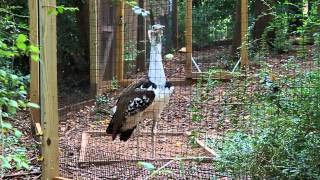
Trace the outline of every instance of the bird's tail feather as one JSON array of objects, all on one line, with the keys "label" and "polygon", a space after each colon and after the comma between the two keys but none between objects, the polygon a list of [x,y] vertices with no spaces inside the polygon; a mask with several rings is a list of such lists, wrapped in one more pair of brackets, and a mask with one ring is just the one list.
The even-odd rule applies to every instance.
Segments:
[{"label": "bird's tail feather", "polygon": [[112,134],[113,128],[113,124],[114,123],[110,122],[109,126],[108,126],[106,131],[108,135],[109,134]]},{"label": "bird's tail feather", "polygon": [[132,129],[127,129],[127,130],[120,133],[120,140],[123,141],[127,141],[131,136],[133,132],[136,127],[137,126],[133,127]]},{"label": "bird's tail feather", "polygon": [[133,128],[125,130],[126,131],[122,131],[120,130],[121,128],[116,126],[116,124],[115,126],[112,120],[111,121],[109,125],[106,130],[107,134],[112,134],[112,140],[116,140],[115,139],[118,134],[120,134],[120,140],[123,141],[127,141],[131,136],[133,132],[136,127],[135,125]]},{"label": "bird's tail feather", "polygon": [[108,126],[106,131],[108,135],[109,134],[112,134],[112,140],[114,140],[119,132],[119,128],[116,127],[113,122],[113,118],[109,124],[109,126]]}]

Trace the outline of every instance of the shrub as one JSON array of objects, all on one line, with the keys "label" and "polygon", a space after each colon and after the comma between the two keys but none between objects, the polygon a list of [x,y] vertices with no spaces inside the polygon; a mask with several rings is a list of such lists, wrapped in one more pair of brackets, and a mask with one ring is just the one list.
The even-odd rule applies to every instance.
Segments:
[{"label": "shrub", "polygon": [[255,179],[263,178],[268,179],[274,178],[279,179],[318,179],[320,176],[320,157],[318,154],[320,151],[320,110],[319,106],[320,94],[320,72],[316,71],[303,75],[289,82],[290,89],[276,93],[265,92],[256,95],[257,101],[247,109],[249,116],[248,120],[251,126],[246,129],[235,130],[227,133],[225,141],[220,144],[219,156],[216,164],[220,171],[228,171],[236,177],[248,175]]}]

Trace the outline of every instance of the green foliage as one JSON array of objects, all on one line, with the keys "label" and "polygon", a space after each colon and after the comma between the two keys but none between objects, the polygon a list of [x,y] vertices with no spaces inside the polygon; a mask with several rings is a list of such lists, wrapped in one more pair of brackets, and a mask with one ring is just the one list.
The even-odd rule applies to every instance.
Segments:
[{"label": "green foliage", "polygon": [[[319,101],[320,97],[320,73],[318,71],[300,75],[293,80],[286,80],[287,86],[292,87],[275,94],[268,91],[262,91],[261,94],[257,93],[251,100],[251,104],[245,109],[249,114],[247,120],[250,125],[246,128],[230,131],[218,147],[219,153],[218,160],[216,164],[218,169],[225,172],[229,172],[238,178],[245,174],[250,176],[254,179],[258,179],[262,178],[267,179],[273,178],[282,179],[317,179],[320,175],[319,163],[320,161],[318,154],[320,150],[320,122],[318,121],[320,117]],[[217,146],[213,143],[212,146]]]},{"label": "green foliage", "polygon": [[113,78],[113,80],[111,82],[111,89],[113,90],[117,90],[119,88],[119,84],[117,80],[118,79]]},{"label": "green foliage", "polygon": [[292,16],[291,14],[288,14],[288,11],[290,4],[289,4],[285,2],[278,2],[272,10],[273,19],[270,24],[267,28],[265,34],[271,33],[275,35],[274,39],[272,43],[274,47],[274,49],[278,52],[288,52],[291,48],[291,43],[289,40],[290,33],[289,28],[289,23]]},{"label": "green foliage", "polygon": [[156,168],[153,164],[146,162],[144,162],[140,161],[139,163],[138,161],[138,166],[142,167],[147,170],[147,171],[152,172],[155,170],[156,170]]},{"label": "green foliage", "polygon": [[111,107],[110,108],[112,99],[109,99],[109,97],[105,95],[98,95],[100,96],[96,96],[96,107],[95,112],[101,115],[108,115],[112,114]]},{"label": "green foliage", "polygon": [[[193,1],[193,42],[195,47],[203,47],[208,45],[212,42],[219,40],[226,39],[230,38],[232,36],[233,28],[233,15],[235,10],[236,0],[231,0],[213,1],[210,0],[206,1]],[[181,30],[180,34],[184,34],[185,27],[186,5],[186,1],[180,0],[178,6],[179,4],[179,19],[178,17],[179,23],[179,29]],[[184,37],[180,37],[182,42]]]},{"label": "green foliage", "polygon": [[129,41],[125,44],[124,55],[124,60],[127,61],[135,61],[138,54],[141,53],[141,51],[140,53],[138,49],[137,51],[136,43],[132,42],[133,41]]},{"label": "green foliage", "polygon": [[[272,45],[275,51],[279,53],[288,52],[292,49],[292,42],[289,37],[296,37],[301,47],[298,50],[299,57],[304,58],[307,53],[306,44],[312,42],[312,35],[320,25],[319,15],[317,11],[319,2],[318,0],[309,3],[309,12],[305,15],[302,10],[306,2],[302,1],[295,3],[290,3],[287,1],[277,1],[275,5],[271,8],[271,14],[273,18],[269,25],[266,29],[264,34],[262,38],[262,50],[265,51],[266,50],[265,46],[267,41],[268,35],[274,36],[271,41],[269,41]],[[265,17],[265,14],[261,15]]]},{"label": "green foliage", "polygon": [[49,8],[48,13],[49,14],[57,15],[65,13],[65,12],[69,12],[73,13],[77,11],[78,11],[80,10],[76,7],[65,7],[64,5],[60,5],[58,6]]},{"label": "green foliage", "polygon": [[314,36],[315,48],[313,52],[313,59],[318,63],[316,64],[320,64],[320,33],[318,32],[319,33],[315,33]]},{"label": "green foliage", "polygon": [[[12,69],[14,61],[25,60],[23,57],[30,56],[34,61],[39,61],[39,48],[29,43],[26,35],[24,34],[26,30],[25,21],[26,20],[24,16],[17,14],[21,8],[21,7],[6,5],[5,8],[0,8],[0,14],[3,18],[0,22],[0,131],[1,147],[3,152],[0,156],[1,162],[1,169],[5,170],[14,168],[19,169],[29,169],[29,162],[26,156],[26,148],[21,145],[20,139],[23,135],[21,131],[14,127],[12,125],[8,120],[13,119],[19,109],[25,109],[29,107],[38,108],[38,105],[31,103],[26,99],[27,91],[27,85],[29,77],[24,75],[18,70]],[[1,171],[0,176],[3,177],[3,171]]]},{"label": "green foliage", "polygon": [[1,163],[1,168],[6,169],[10,169],[14,167],[19,170],[20,169],[24,168],[25,169],[29,169],[29,162],[26,156],[26,148],[22,147],[20,147],[20,144],[19,139],[21,138],[22,134],[19,130],[15,128],[9,123],[1,120],[0,122],[2,132],[0,136],[2,140],[2,146],[4,154],[0,155]]},{"label": "green foliage", "polygon": [[[318,13],[317,11],[318,7],[317,3],[312,3],[314,4],[310,7],[310,11],[308,15],[304,15],[304,14],[301,15],[303,24],[299,27],[298,27],[296,32],[294,32],[300,36],[300,40],[299,42],[300,46],[298,50],[298,54],[300,58],[305,59],[307,55],[308,51],[306,45],[313,41],[314,36],[313,35],[314,32],[317,32],[317,30],[320,26],[320,22]],[[320,2],[318,1],[317,1],[318,3]]]},{"label": "green foliage", "polygon": [[158,175],[168,174],[172,174],[173,172],[171,170],[164,168],[159,169],[157,170],[155,166],[151,163],[139,161],[138,164],[139,167],[141,167],[149,172],[150,175],[151,173],[151,177]]},{"label": "green foliage", "polygon": [[109,103],[109,101],[108,97],[104,95],[99,95],[101,96],[97,96],[96,99],[96,104],[100,106],[101,105],[105,105]]}]

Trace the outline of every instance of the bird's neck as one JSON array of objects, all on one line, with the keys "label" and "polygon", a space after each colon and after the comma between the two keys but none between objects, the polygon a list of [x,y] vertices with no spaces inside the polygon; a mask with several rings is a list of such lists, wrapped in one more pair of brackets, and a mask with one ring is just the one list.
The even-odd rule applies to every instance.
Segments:
[{"label": "bird's neck", "polygon": [[162,61],[161,49],[162,47],[161,43],[152,43],[151,46],[150,55],[150,59],[148,76],[150,81],[154,83],[158,86],[165,86],[166,80],[166,78]]}]

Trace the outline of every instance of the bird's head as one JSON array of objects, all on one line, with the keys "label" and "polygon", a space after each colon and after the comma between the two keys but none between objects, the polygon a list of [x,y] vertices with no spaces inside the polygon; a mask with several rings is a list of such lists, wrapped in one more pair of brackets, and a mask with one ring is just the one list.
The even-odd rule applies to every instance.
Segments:
[{"label": "bird's head", "polygon": [[165,26],[158,24],[154,25],[153,25],[151,29],[151,30],[148,31],[149,41],[150,39],[151,44],[157,44],[161,43],[161,38],[163,35],[163,30]]}]

